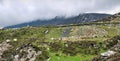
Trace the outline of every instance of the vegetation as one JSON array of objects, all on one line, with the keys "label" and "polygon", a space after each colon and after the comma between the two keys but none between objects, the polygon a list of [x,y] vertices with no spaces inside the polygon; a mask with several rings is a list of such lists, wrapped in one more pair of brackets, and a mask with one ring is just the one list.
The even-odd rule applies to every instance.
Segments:
[{"label": "vegetation", "polygon": [[[55,26],[39,27],[27,27],[15,29],[4,29],[0,30],[0,42],[1,44],[7,40],[9,40],[11,41],[7,43],[13,46],[8,50],[4,51],[2,57],[7,59],[7,61],[13,61],[11,55],[15,56],[15,55],[19,54],[20,57],[26,57],[27,53],[28,54],[27,50],[25,51],[19,52],[22,50],[27,49],[27,47],[29,47],[33,49],[33,51],[36,51],[36,53],[41,52],[39,51],[43,52],[39,55],[35,55],[37,56],[35,61],[45,61],[49,59],[51,60],[49,61],[89,61],[96,57],[101,53],[106,51],[118,43],[117,39],[118,40],[120,40],[120,28],[119,23],[112,22],[110,23],[104,23],[100,22],[96,23],[92,22],[94,23],[88,23],[81,25],[83,26],[78,25],[62,26]],[[30,60],[28,59],[27,59],[25,60]],[[17,39],[16,41],[14,40]],[[117,35],[119,36],[116,36]]]}]

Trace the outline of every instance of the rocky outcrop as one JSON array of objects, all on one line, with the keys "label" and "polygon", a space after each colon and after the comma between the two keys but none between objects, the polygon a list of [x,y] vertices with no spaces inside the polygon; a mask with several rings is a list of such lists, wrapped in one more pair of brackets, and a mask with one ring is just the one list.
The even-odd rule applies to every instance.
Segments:
[{"label": "rocky outcrop", "polygon": [[39,48],[31,44],[24,44],[16,48],[18,49],[15,49],[15,46],[11,45],[11,41],[9,40],[6,41],[1,43],[0,46],[0,61],[46,61],[50,59],[49,56],[48,52],[45,51],[44,48]]},{"label": "rocky outcrop", "polygon": [[0,61],[5,60],[2,56],[3,56],[4,52],[8,50],[13,46],[11,45],[7,42],[5,41],[6,42],[2,42],[0,45]]},{"label": "rocky outcrop", "polygon": [[104,48],[108,49],[108,51],[103,53],[100,54],[102,55],[99,55],[92,60],[93,61],[119,61],[120,59],[120,36],[116,36],[110,39],[105,41],[103,45]]},{"label": "rocky outcrop", "polygon": [[19,49],[18,50],[19,53],[18,54],[14,56],[14,61],[35,61],[36,57],[41,54],[42,54],[42,51],[35,51],[35,50],[32,46],[28,45],[24,46],[23,48]]}]

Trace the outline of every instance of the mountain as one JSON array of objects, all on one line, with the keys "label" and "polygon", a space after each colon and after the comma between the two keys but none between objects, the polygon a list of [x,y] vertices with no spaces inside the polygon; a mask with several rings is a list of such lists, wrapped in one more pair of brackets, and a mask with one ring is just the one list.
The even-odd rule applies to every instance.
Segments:
[{"label": "mountain", "polygon": [[110,14],[105,14],[91,13],[83,13],[85,14],[81,14],[77,16],[67,18],[63,17],[56,17],[52,19],[46,20],[36,20],[29,22],[19,24],[5,27],[6,28],[17,28],[24,27],[29,25],[30,26],[38,26],[51,25],[62,25],[75,24],[79,24],[85,22],[89,22],[99,20],[104,18],[108,16],[110,16]]},{"label": "mountain", "polygon": [[[55,27],[47,26],[49,27],[25,27],[17,29],[11,29],[13,28],[7,29],[1,29],[0,32],[0,61],[72,61],[70,60],[77,61],[120,61],[120,25],[120,18],[119,14],[115,14],[115,15],[110,16],[103,19],[92,22],[82,24],[86,26],[82,26],[78,25],[62,27],[61,26]],[[90,25],[85,25],[88,24]]]},{"label": "mountain", "polygon": [[[93,24],[82,26],[75,26],[57,27],[25,27],[17,29],[4,29],[0,30],[0,61],[72,61],[70,60],[77,61],[118,61],[120,58],[120,26],[117,24],[110,24],[112,23],[105,24],[105,22],[99,25],[101,26]],[[112,56],[111,53],[111,52],[113,52]],[[58,58],[59,56],[59,59],[55,59]],[[105,56],[108,55],[110,56]],[[111,21],[113,21],[112,19]],[[115,53],[117,54],[114,54]],[[112,59],[114,60],[111,60]]]}]

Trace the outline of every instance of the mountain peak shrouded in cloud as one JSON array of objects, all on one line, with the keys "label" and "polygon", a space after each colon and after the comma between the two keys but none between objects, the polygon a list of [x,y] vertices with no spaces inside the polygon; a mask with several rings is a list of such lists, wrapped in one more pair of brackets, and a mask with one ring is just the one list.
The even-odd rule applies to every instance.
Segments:
[{"label": "mountain peak shrouded in cloud", "polygon": [[79,15],[81,13],[106,13],[113,14],[118,12],[119,10],[120,12],[120,0],[0,0],[0,27],[2,26],[6,26],[20,23],[25,22],[26,22],[38,19],[49,19],[53,18],[57,16],[62,16],[69,17]]}]

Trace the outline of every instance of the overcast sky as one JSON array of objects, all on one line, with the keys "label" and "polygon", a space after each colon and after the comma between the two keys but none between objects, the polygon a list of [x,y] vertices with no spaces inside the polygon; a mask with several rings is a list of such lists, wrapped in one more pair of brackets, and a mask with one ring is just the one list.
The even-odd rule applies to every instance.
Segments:
[{"label": "overcast sky", "polygon": [[64,16],[68,17],[77,15],[81,13],[107,13],[112,14],[116,13],[120,11],[120,0],[0,0],[0,27],[16,24],[24,22],[26,22],[38,19],[48,19],[53,18],[57,16]]}]

